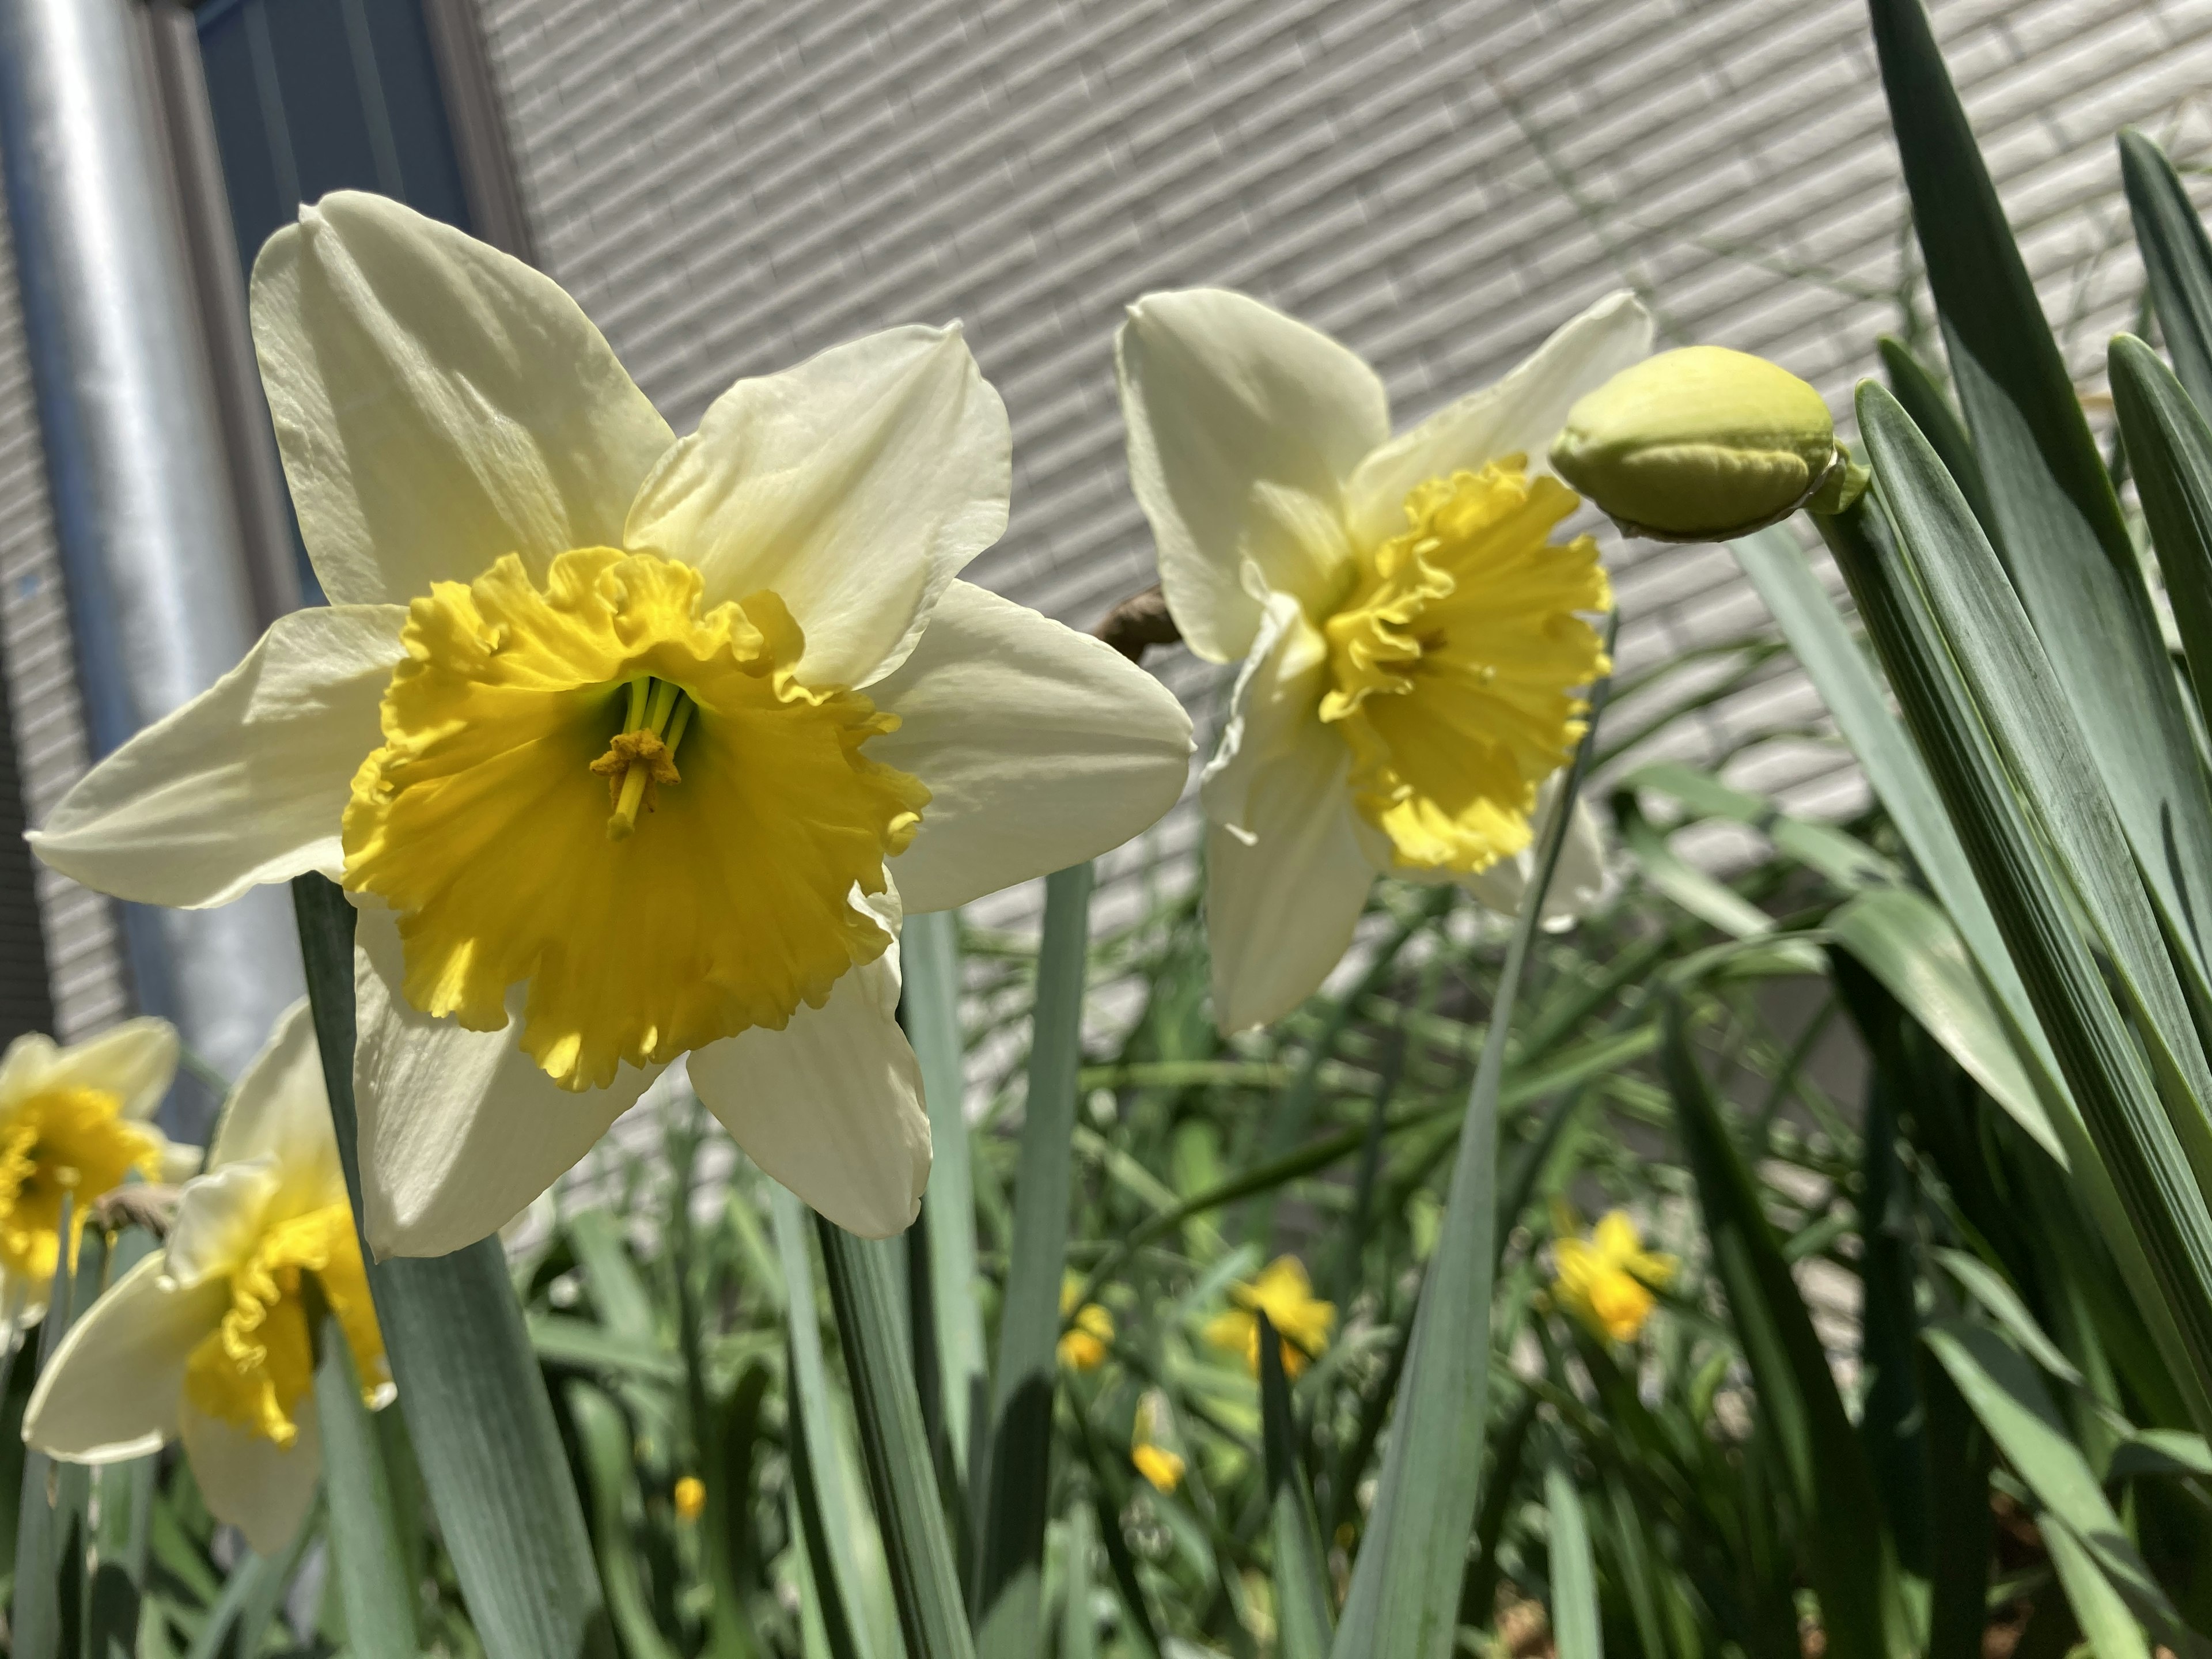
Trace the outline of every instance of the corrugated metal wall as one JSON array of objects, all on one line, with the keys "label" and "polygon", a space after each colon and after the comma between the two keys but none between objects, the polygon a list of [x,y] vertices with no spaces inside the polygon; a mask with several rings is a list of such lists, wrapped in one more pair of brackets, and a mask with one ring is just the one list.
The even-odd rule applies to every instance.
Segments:
[{"label": "corrugated metal wall", "polygon": [[[851,335],[896,322],[960,318],[1013,415],[1017,484],[1012,532],[970,574],[1079,627],[1152,577],[1150,540],[1127,489],[1109,348],[1123,302],[1148,289],[1206,283],[1241,287],[1330,330],[1378,364],[1403,422],[1499,374],[1579,307],[1624,283],[1644,290],[1674,335],[1765,352],[1816,381],[1841,410],[1881,330],[1905,327],[1903,208],[1862,4],[1845,0],[933,0],[732,3],[726,0],[483,0],[537,245],[681,430],[733,376],[775,368]],[[2087,374],[2139,290],[2110,140],[2122,122],[2140,122],[2192,157],[2212,133],[2195,93],[2212,77],[2212,0],[1948,0],[1934,14],[2050,305]],[[1625,673],[1758,623],[1759,610],[1722,550],[1619,547]],[[1808,804],[1846,805],[1858,786],[1832,746],[1788,738],[1749,758],[1745,775]],[[1789,729],[1818,714],[1802,681],[1785,675],[1722,701],[1680,738],[1694,752],[1747,729]],[[1166,672],[1201,703],[1220,677],[1185,658]]]},{"label": "corrugated metal wall", "polygon": [[[1331,330],[1377,362],[1405,421],[1500,373],[1575,308],[1623,282],[1644,289],[1678,335],[1767,352],[1816,380],[1838,409],[1912,287],[1899,196],[1861,6],[1850,0],[482,0],[538,246],[680,428],[735,375],[774,368],[867,328],[960,316],[1013,413],[1018,465],[1013,531],[971,574],[1079,626],[1149,579],[1150,543],[1126,489],[1109,341],[1124,301],[1152,287],[1217,282],[1248,289]],[[2090,387],[2105,335],[2132,317],[2139,287],[2109,140],[2122,122],[2143,123],[2185,159],[2203,158],[2212,125],[2197,89],[2212,81],[2212,0],[1943,0],[1935,15],[2053,313]],[[0,266],[0,635],[26,803],[33,823],[83,765],[83,745],[11,279]],[[1759,611],[1723,551],[1618,547],[1626,672],[1758,624]],[[125,982],[106,905],[46,873],[38,886],[59,1030],[88,1030],[122,1010]],[[1692,749],[1815,720],[1810,691],[1787,673],[1723,699],[1680,736]],[[1811,804],[1847,805],[1857,785],[1832,746],[1790,735],[1747,757],[1748,776]],[[1204,705],[1219,675],[1183,658],[1165,672]]]},{"label": "corrugated metal wall", "polygon": [[[0,215],[0,666],[4,666],[14,765],[17,799],[0,804],[0,833],[15,833],[12,819],[18,800],[25,821],[35,824],[88,764],[88,748],[5,216]],[[0,1018],[19,1030],[45,1024],[64,1041],[87,1035],[128,1012],[128,986],[114,913],[108,901],[28,860],[18,869],[37,896],[36,915],[25,912],[0,865]]]}]

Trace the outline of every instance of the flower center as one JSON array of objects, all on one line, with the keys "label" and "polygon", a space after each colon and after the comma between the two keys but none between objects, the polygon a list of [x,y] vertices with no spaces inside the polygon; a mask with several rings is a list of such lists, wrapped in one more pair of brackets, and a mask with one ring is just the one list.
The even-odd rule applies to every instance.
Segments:
[{"label": "flower center", "polygon": [[307,1212],[267,1229],[229,1279],[231,1303],[217,1329],[201,1340],[186,1358],[185,1396],[200,1410],[289,1449],[297,1437],[295,1409],[313,1384],[313,1345],[301,1292],[302,1273],[314,1273],[329,1310],[337,1317],[351,1352],[365,1398],[372,1401],[388,1379],[388,1368],[349,1207],[340,1203]]},{"label": "flower center", "polygon": [[73,1266],[88,1204],[120,1184],[134,1170],[150,1181],[160,1175],[160,1152],[154,1137],[121,1116],[118,1097],[106,1091],[74,1086],[30,1096],[0,1120],[0,1267],[40,1285],[52,1279],[60,1258],[60,1212],[64,1197],[73,1198],[69,1259]]},{"label": "flower center", "polygon": [[1525,848],[1539,785],[1571,757],[1584,730],[1588,705],[1576,690],[1610,670],[1601,638],[1576,612],[1610,608],[1610,589],[1590,537],[1554,545],[1547,538],[1579,499],[1552,477],[1528,477],[1522,455],[1419,484],[1405,501],[1409,529],[1363,555],[1352,595],[1326,623],[1333,679],[1319,714],[1339,728],[1352,754],[1352,786],[1360,814],[1389,838],[1400,866],[1475,873]]},{"label": "flower center", "polygon": [[914,779],[863,754],[866,741],[897,724],[858,691],[800,683],[803,635],[778,596],[766,591],[706,610],[700,573],[656,556],[589,548],[559,555],[539,586],[511,554],[471,584],[442,583],[413,603],[381,716],[386,742],[360,768],[344,821],[345,885],[380,897],[398,914],[409,1002],[476,1030],[500,1030],[519,1014],[523,1048],[565,1088],[606,1086],[621,1062],[651,1065],[758,1024],[781,1029],[800,1005],[821,1006],[839,975],[884,951],[890,937],[854,898],[885,890],[884,862],[911,841],[929,793]]}]

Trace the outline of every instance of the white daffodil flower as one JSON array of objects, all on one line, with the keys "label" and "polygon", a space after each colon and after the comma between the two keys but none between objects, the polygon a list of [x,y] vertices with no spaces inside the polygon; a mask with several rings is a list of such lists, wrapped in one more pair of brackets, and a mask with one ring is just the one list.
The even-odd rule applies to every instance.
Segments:
[{"label": "white daffodil flower", "polygon": [[868,1236],[899,1231],[915,1217],[930,1156],[917,1066],[896,1024],[899,909],[938,910],[1106,851],[1157,820],[1186,781],[1189,722],[1169,693],[1107,647],[956,577],[1006,526],[1011,461],[1007,417],[956,328],[894,328],[732,387],[678,441],[569,297],[532,268],[385,199],[343,191],[303,210],[256,261],[251,304],[263,376],[304,542],[331,605],[280,618],[232,674],[94,768],[33,837],[45,860],[100,890],[155,904],[204,907],[312,869],[343,881],[358,907],[356,1078],[369,1237],[379,1254],[440,1255],[493,1232],[578,1160],[664,1064],[688,1052],[691,1085],[757,1162],[838,1224]]},{"label": "white daffodil flower", "polygon": [[292,1540],[305,1516],[321,1471],[311,1340],[302,1297],[303,1275],[312,1273],[346,1339],[369,1404],[381,1404],[392,1392],[340,1164],[312,1020],[304,1000],[289,1010],[237,1085],[210,1150],[207,1170],[185,1185],[166,1244],[122,1276],[76,1320],[39,1379],[23,1419],[26,1442],[58,1459],[99,1465],[143,1455],[179,1437],[210,1512],[241,1529],[256,1553],[273,1556]]},{"label": "white daffodil flower", "polygon": [[124,1022],[82,1043],[62,1048],[40,1033],[19,1036],[0,1057],[0,1350],[45,1315],[58,1262],[62,1260],[61,1211],[65,1197],[71,1209],[68,1259],[72,1264],[90,1205],[136,1175],[151,1182],[179,1180],[197,1165],[197,1149],[172,1144],[151,1121],[173,1082],[179,1055],[177,1031],[164,1019],[140,1018]]},{"label": "white daffodil flower", "polygon": [[[1284,1015],[1318,988],[1346,949],[1376,873],[1460,883],[1497,909],[1518,910],[1547,782],[1572,755],[1588,709],[1577,691],[1608,669],[1600,637],[1576,612],[1608,609],[1610,591],[1589,538],[1551,545],[1548,535],[1578,501],[1540,466],[1575,399],[1649,352],[1651,324],[1632,296],[1616,294],[1569,323],[1507,377],[1393,437],[1383,384],[1370,365],[1335,341],[1236,292],[1193,290],[1152,295],[1132,307],[1115,349],[1133,485],[1155,535],[1164,599],[1187,645],[1204,659],[1242,664],[1219,746],[1204,774],[1208,915],[1217,1019],[1231,1031]],[[1595,897],[1603,878],[1595,825],[1579,810],[1546,910],[1564,919]]]}]

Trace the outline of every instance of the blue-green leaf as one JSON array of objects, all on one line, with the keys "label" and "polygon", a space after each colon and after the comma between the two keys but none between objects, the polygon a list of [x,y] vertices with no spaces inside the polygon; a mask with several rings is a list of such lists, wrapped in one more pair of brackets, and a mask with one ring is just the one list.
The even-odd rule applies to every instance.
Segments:
[{"label": "blue-green leaf", "polygon": [[2150,289],[2153,307],[2183,384],[2200,410],[2212,410],[2212,242],[2171,161],[2150,138],[2132,128],[2122,130],[2118,140],[2123,179]]}]

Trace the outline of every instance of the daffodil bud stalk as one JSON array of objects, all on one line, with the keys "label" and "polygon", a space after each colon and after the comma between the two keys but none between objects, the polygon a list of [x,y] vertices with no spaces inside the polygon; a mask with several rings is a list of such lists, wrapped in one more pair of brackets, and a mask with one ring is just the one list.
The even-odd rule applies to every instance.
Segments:
[{"label": "daffodil bud stalk", "polygon": [[1848,505],[1864,489],[1868,471],[1851,463],[1821,398],[1810,385],[1762,358],[1723,348],[1697,345],[1656,355],[1622,372],[1574,404],[1549,455],[1558,474],[1613,518],[1624,532],[1675,543],[1730,539],[1779,522],[1801,508],[1832,514]]}]

